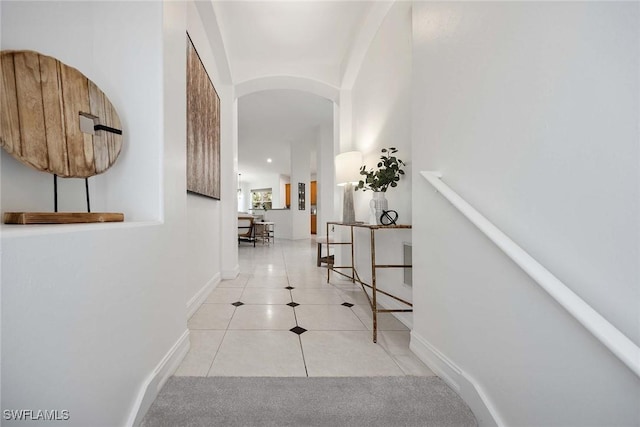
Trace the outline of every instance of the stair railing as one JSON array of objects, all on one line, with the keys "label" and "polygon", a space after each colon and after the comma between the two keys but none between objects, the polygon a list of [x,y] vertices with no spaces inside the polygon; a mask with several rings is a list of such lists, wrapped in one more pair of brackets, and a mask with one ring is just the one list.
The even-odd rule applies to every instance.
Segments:
[{"label": "stair railing", "polygon": [[524,271],[591,333],[640,378],[640,348],[625,335],[596,311],[543,266],[481,214],[441,180],[441,173],[433,171],[424,171],[420,174],[441,194],[508,256],[514,262]]}]

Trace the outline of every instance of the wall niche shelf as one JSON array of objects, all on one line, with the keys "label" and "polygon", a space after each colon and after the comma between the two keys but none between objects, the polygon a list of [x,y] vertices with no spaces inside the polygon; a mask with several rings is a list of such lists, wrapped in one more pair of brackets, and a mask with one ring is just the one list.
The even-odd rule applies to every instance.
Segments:
[{"label": "wall niche shelf", "polygon": [[[38,171],[52,174],[54,178],[54,212],[6,212],[3,219],[5,224],[64,224],[118,222],[125,221],[122,213],[91,213],[88,178],[105,172],[115,163],[121,151],[123,143],[123,134],[121,122],[115,108],[101,89],[77,69],[65,64],[53,57],[27,50],[1,50],[0,60],[4,76],[0,81],[0,103],[4,109],[0,129],[0,147],[22,164]],[[85,182],[87,212],[58,212],[58,178],[83,178]]]},{"label": "wall niche shelf", "polygon": [[124,213],[105,213],[89,212],[85,213],[71,212],[8,212],[3,215],[4,224],[18,224],[22,225],[35,224],[66,224],[89,223],[124,222]]}]

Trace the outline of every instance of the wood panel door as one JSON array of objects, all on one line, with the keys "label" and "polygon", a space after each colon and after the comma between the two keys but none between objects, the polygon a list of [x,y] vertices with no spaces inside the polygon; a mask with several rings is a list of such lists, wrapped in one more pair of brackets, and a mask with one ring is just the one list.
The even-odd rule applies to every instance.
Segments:
[{"label": "wood panel door", "polygon": [[311,181],[311,205],[316,205],[317,203],[317,181]]},{"label": "wood panel door", "polygon": [[291,202],[291,184],[285,184],[285,204],[286,208],[290,208]]},{"label": "wood panel door", "polygon": [[315,215],[311,215],[311,234],[317,234],[317,216]]}]

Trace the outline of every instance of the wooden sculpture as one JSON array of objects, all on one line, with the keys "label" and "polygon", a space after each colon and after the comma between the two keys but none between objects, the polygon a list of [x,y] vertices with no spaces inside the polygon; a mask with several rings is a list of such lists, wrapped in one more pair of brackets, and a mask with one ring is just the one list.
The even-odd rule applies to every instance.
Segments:
[{"label": "wooden sculpture", "polygon": [[[54,58],[31,51],[1,51],[0,56],[1,61],[0,92],[0,146],[22,163],[37,170],[52,173],[54,177],[75,178],[87,178],[104,172],[114,164],[122,148],[122,135],[120,119],[115,109],[104,93],[90,80],[75,68],[66,65]],[[5,223],[51,223],[123,221],[123,214],[100,213],[5,213]]]}]

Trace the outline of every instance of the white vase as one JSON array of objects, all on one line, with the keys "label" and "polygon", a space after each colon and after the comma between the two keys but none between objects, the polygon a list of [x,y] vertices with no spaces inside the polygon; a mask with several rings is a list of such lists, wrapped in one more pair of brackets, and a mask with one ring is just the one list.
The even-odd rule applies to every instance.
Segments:
[{"label": "white vase", "polygon": [[381,221],[380,219],[382,215],[384,210],[388,210],[388,202],[385,196],[385,192],[373,192],[373,197],[370,203],[370,213],[369,224],[374,225],[380,225]]}]

